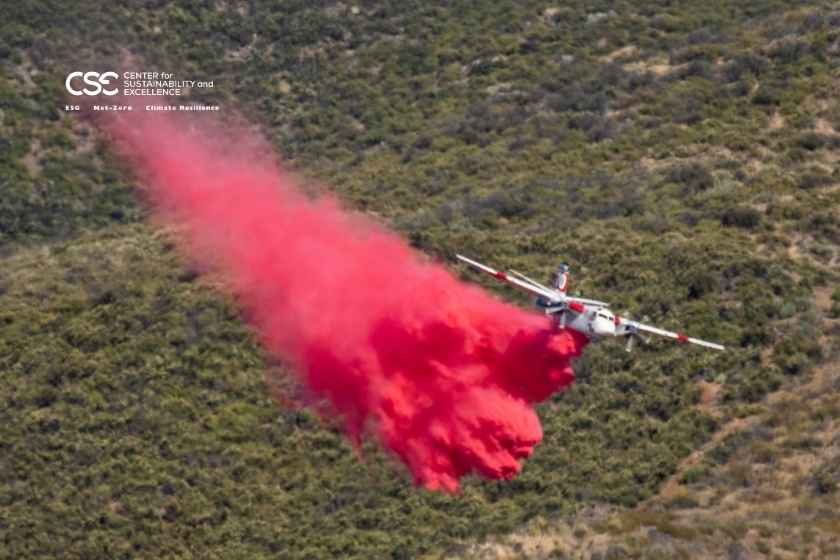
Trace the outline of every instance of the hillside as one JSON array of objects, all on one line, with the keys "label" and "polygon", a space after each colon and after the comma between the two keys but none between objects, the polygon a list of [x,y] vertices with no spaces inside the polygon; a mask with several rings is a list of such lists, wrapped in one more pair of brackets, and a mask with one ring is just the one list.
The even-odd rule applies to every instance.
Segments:
[{"label": "hillside", "polygon": [[[127,5],[81,0],[71,12],[54,0],[30,0],[4,7],[0,48],[0,558],[214,558],[617,557],[838,555],[838,319],[840,315],[840,179],[835,165],[840,157],[840,14],[823,1],[597,2],[319,2],[145,1]],[[517,480],[498,484],[469,478],[460,496],[416,490],[398,462],[370,444],[358,455],[337,429],[304,408],[278,407],[271,394],[296,390],[266,386],[265,370],[285,367],[267,359],[229,301],[177,258],[170,233],[146,226],[133,179],[89,122],[64,112],[64,77],[73,69],[124,65],[127,61],[216,82],[214,91],[193,93],[257,124],[295,171],[401,234],[428,256],[450,264],[456,251],[542,278],[562,259],[573,264],[572,289],[610,302],[615,310],[727,344],[732,350],[720,355],[657,341],[628,355],[616,343],[593,344],[575,366],[578,383],[539,407],[546,437]],[[484,286],[524,306],[531,302],[489,282]]]},{"label": "hillside", "polygon": [[[832,356],[810,374],[786,381],[782,387],[755,405],[732,410],[719,403],[719,384],[700,382],[701,400],[695,406],[716,418],[722,426],[711,439],[682,461],[675,473],[662,485],[655,495],[631,510],[603,504],[564,518],[538,518],[509,535],[471,544],[463,550],[465,558],[620,557],[839,558],[838,535],[840,530],[838,480],[840,472],[840,427],[837,420],[840,413],[840,369],[835,341]],[[838,320],[825,313],[828,308],[818,305],[823,328],[836,339]],[[830,299],[818,296],[818,303],[826,304]]]}]

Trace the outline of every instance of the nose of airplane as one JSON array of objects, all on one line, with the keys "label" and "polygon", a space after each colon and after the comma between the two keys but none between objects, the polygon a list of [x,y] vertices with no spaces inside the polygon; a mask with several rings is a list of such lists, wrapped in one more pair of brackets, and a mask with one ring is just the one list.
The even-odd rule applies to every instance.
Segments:
[{"label": "nose of airplane", "polygon": [[600,317],[593,322],[593,329],[597,335],[602,336],[615,336],[615,326],[614,322]]}]

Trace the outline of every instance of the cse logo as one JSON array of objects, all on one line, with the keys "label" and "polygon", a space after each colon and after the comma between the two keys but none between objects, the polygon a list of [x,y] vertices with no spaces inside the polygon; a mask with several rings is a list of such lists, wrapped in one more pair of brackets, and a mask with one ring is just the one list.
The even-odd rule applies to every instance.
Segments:
[{"label": "cse logo", "polygon": [[[109,86],[112,80],[119,77],[117,73],[112,71],[101,73],[92,71],[86,72],[77,71],[69,74],[65,81],[65,87],[70,94],[76,96],[84,95],[93,96],[103,93],[109,96],[115,95],[119,92],[117,88],[106,89],[102,86]],[[80,77],[84,83],[91,87],[91,89],[87,88],[80,90],[74,88],[73,81]]]}]

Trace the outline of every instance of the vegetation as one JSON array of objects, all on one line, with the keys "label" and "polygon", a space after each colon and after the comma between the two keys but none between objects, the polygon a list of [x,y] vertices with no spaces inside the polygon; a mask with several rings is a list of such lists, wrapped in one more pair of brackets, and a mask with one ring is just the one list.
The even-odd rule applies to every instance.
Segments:
[{"label": "vegetation", "polygon": [[[563,554],[597,536],[607,557],[630,554],[675,553],[790,550],[836,555],[838,483],[836,378],[824,375],[826,360],[836,360],[840,223],[837,163],[840,123],[836,71],[840,58],[840,15],[825,1],[595,2],[478,1],[469,3],[201,1],[110,3],[81,0],[71,12],[55,0],[30,0],[5,6],[0,42],[0,557],[406,558],[469,555],[511,532],[513,556]],[[167,234],[141,225],[145,210],[135,202],[133,182],[93,127],[65,110],[63,79],[72,69],[130,66],[174,72],[181,79],[214,79],[215,90],[192,94],[259,123],[288,163],[318,184],[330,185],[349,205],[390,224],[422,251],[447,262],[455,250],[541,276],[564,258],[574,265],[573,288],[606,300],[618,311],[726,343],[733,350],[719,355],[656,342],[627,356],[618,345],[593,345],[576,365],[578,384],[540,407],[546,438],[515,482],[491,483],[469,479],[460,497],[415,490],[397,463],[372,445],[359,458],[339,432],[304,409],[277,407],[262,374],[271,367],[231,304],[177,260]],[[521,532],[549,534],[556,544],[541,552]],[[727,507],[740,502],[754,504],[753,516]],[[766,397],[787,394],[789,406]]]}]

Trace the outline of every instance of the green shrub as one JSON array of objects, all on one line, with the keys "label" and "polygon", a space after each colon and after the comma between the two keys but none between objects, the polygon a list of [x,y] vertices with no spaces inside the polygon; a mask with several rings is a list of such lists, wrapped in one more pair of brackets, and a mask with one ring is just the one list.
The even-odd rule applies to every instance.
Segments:
[{"label": "green shrub", "polygon": [[711,188],[714,184],[714,179],[712,175],[702,164],[695,163],[674,166],[668,171],[667,176],[668,180],[682,185],[684,194],[695,194]]},{"label": "green shrub", "polygon": [[710,471],[709,466],[701,463],[702,464],[697,465],[686,470],[681,479],[682,484],[694,484],[704,479],[708,476]]},{"label": "green shrub", "polygon": [[721,224],[728,227],[737,227],[747,229],[754,229],[761,223],[762,217],[761,213],[756,209],[749,207],[733,207],[725,210],[721,217]]},{"label": "green shrub", "polygon": [[813,132],[809,132],[799,136],[796,141],[797,145],[809,151],[817,150],[824,147],[827,143],[827,136]]},{"label": "green shrub", "polygon": [[834,182],[834,180],[831,176],[820,170],[809,171],[801,175],[799,178],[798,184],[799,188],[807,190],[828,185]]},{"label": "green shrub", "polygon": [[819,494],[831,494],[837,491],[838,485],[838,481],[840,481],[840,471],[835,464],[826,464],[816,469],[812,476],[812,480],[815,491]]},{"label": "green shrub", "polygon": [[761,84],[752,99],[754,104],[759,105],[777,105],[781,102],[782,94],[782,89],[771,84]]}]

